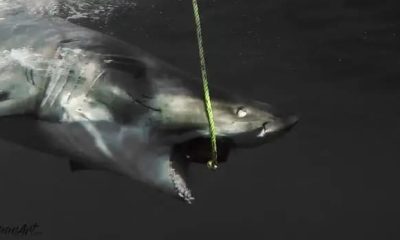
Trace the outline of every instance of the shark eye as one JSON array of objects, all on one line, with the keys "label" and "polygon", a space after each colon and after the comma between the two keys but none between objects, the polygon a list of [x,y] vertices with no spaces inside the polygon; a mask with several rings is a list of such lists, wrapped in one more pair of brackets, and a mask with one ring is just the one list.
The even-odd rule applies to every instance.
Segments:
[{"label": "shark eye", "polygon": [[238,108],[236,113],[239,118],[243,118],[247,116],[248,113],[247,112],[244,107],[240,107]]}]

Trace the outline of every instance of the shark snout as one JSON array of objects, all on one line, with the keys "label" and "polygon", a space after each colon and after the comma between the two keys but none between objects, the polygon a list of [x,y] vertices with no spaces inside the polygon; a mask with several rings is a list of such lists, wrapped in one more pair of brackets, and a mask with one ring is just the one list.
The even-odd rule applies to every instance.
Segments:
[{"label": "shark snout", "polygon": [[275,137],[276,135],[280,135],[288,131],[294,127],[297,123],[298,121],[298,117],[294,115],[292,115],[284,118],[280,118],[270,122],[271,121],[264,122],[263,126],[261,130],[258,135],[259,138],[264,138]]},{"label": "shark snout", "polygon": [[298,123],[299,119],[296,115],[292,115],[290,116],[285,118],[281,120],[281,131],[287,131],[291,129]]},{"label": "shark snout", "polygon": [[272,121],[266,121],[258,128],[250,132],[245,133],[237,135],[238,136],[233,137],[233,141],[237,147],[251,147],[264,144],[273,140],[283,135],[293,128],[298,122],[299,118],[294,115],[289,115],[291,116],[281,118],[277,118]]}]

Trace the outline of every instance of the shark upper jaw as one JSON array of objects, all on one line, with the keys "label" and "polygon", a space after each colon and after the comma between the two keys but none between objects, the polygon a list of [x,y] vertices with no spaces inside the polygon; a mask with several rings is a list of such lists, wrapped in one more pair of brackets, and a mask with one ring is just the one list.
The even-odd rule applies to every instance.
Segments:
[{"label": "shark upper jaw", "polygon": [[298,123],[299,118],[295,115],[291,115],[291,116],[280,118],[270,122],[270,121],[266,122],[258,128],[251,131],[235,135],[231,137],[234,147],[239,148],[247,148],[256,147],[265,144],[274,140],[284,135]]}]

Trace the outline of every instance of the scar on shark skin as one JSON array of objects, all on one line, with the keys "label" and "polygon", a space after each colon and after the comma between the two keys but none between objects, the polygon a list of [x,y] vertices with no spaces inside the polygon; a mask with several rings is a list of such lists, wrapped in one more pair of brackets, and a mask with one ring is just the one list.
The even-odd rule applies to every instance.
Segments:
[{"label": "scar on shark skin", "polygon": [[[152,107],[147,105],[141,100],[133,97],[132,94],[128,93],[127,92],[128,96],[132,99],[132,101],[144,107],[157,112],[161,112],[162,111],[161,109]],[[145,98],[151,99],[151,97],[147,97]],[[146,95],[141,95],[144,96]]]}]

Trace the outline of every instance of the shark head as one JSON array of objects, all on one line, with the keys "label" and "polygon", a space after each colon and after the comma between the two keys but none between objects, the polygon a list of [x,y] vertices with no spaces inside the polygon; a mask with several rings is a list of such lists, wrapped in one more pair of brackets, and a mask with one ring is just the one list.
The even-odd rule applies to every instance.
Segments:
[{"label": "shark head", "polygon": [[[107,56],[105,68],[107,73],[97,86],[97,90],[93,91],[97,100],[105,104],[112,114],[114,121],[113,126],[107,130],[105,126],[98,125],[96,128],[104,141],[102,148],[113,161],[111,165],[119,172],[158,188],[190,203],[194,199],[189,185],[190,177],[187,170],[191,164],[201,164],[206,165],[211,158],[212,154],[209,124],[205,106],[202,82],[176,69],[145,58],[130,58]],[[288,132],[299,120],[296,116],[282,114],[270,105],[260,101],[252,100],[233,94],[229,90],[210,85],[213,115],[213,120],[215,124],[218,156],[218,163],[226,162],[232,150],[236,149],[256,147],[271,141]],[[87,110],[92,112],[93,104]]]},{"label": "shark head", "polygon": [[[149,103],[156,110],[152,112],[151,117],[153,124],[153,129],[170,148],[167,167],[169,174],[169,181],[173,187],[173,193],[190,203],[194,199],[187,183],[188,178],[186,170],[190,163],[206,165],[212,156],[209,122],[203,97],[202,86],[199,81],[175,79],[167,78],[156,82],[154,87],[156,93]],[[211,87],[211,94],[213,114],[213,120],[215,124],[218,153],[218,163],[223,163],[227,161],[231,151],[235,149],[256,147],[267,143],[287,133],[298,121],[298,117],[294,115],[288,115],[281,113],[267,103],[255,100],[251,100],[241,97],[221,88]]]},{"label": "shark head", "polygon": [[[216,128],[217,139],[222,143],[228,144],[234,148],[245,148],[258,146],[268,142],[282,135],[290,130],[298,121],[298,117],[294,115],[285,115],[278,112],[270,105],[261,101],[249,100],[235,96],[236,97],[229,96],[223,91],[214,90],[212,100],[213,118]],[[160,109],[161,122],[160,127],[171,131],[184,132],[191,137],[196,136],[199,144],[203,138],[210,138],[209,125],[209,121],[206,114],[204,100],[200,97],[184,94],[180,95],[176,94],[159,95],[157,107]]]}]

